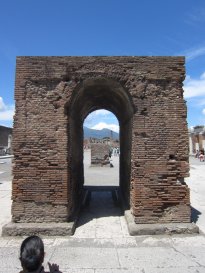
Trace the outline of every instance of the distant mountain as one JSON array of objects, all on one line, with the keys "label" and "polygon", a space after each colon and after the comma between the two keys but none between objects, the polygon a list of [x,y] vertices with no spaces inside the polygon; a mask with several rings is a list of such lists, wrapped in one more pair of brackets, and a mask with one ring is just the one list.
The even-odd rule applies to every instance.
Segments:
[{"label": "distant mountain", "polygon": [[[97,130],[88,128],[84,126],[83,129],[84,127],[84,139],[92,137],[92,138],[96,138],[101,139],[105,137],[111,137],[111,130],[109,129],[103,128],[105,129]],[[115,133],[117,132],[112,131],[112,138],[115,139],[119,140],[119,133]]]}]

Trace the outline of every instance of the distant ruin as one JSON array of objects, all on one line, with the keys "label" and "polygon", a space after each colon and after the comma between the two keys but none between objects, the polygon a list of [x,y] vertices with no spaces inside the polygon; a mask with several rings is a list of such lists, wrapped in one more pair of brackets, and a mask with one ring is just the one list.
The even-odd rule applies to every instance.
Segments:
[{"label": "distant ruin", "polygon": [[196,154],[197,150],[200,151],[204,151],[205,149],[205,127],[203,126],[195,126],[189,130],[189,151],[191,155]]},{"label": "distant ruin", "polygon": [[92,143],[91,146],[91,166],[99,165],[102,166],[103,164],[104,163],[108,162],[108,163],[103,165],[106,165],[109,163],[109,154],[110,146],[106,144],[102,143]]},{"label": "distant ruin", "polygon": [[14,224],[51,223],[66,223],[72,220],[82,199],[84,179],[83,160],[83,122],[87,115],[96,109],[106,109],[115,114],[119,121],[120,129],[120,190],[124,203],[131,213],[136,224],[179,223],[189,223],[191,214],[189,190],[183,179],[189,175],[188,156],[189,152],[188,133],[186,118],[186,106],[183,97],[183,81],[185,77],[184,57],[17,57],[15,94],[16,110],[14,121],[13,138],[14,163],[12,197],[13,201],[12,210],[12,220]]},{"label": "distant ruin", "polygon": [[0,155],[12,154],[12,148],[11,150],[12,140],[12,128],[4,126],[1,126],[0,124]]}]

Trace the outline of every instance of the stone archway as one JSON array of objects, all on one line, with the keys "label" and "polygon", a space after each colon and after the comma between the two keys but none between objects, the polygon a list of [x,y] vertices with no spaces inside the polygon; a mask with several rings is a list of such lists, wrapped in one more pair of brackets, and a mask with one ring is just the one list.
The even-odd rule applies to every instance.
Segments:
[{"label": "stone archway", "polygon": [[[182,82],[185,78],[184,57],[18,57],[17,61],[15,90],[16,110],[14,121],[13,140],[14,161],[12,195],[12,222],[3,228],[3,234],[8,235],[38,233],[58,235],[72,233],[72,229],[68,225],[79,203],[83,181],[82,142],[82,124],[85,117],[94,110],[102,108],[112,111],[120,120],[121,134],[120,182],[120,187],[129,206],[133,226],[156,224],[164,225],[160,232],[170,231],[169,223],[190,223],[191,212],[189,190],[183,179],[189,175],[188,156],[188,133],[186,119],[186,106],[183,97]],[[140,233],[148,233],[147,227],[142,226]],[[183,226],[182,232],[188,228]]]},{"label": "stone archway", "polygon": [[130,182],[131,160],[131,147],[132,125],[132,119],[135,111],[135,107],[130,96],[120,83],[113,79],[103,78],[94,78],[85,80],[77,86],[70,103],[66,107],[68,115],[68,131],[70,135],[68,147],[71,147],[71,158],[72,178],[71,180],[74,198],[74,208],[78,207],[81,194],[82,196],[83,184],[83,121],[88,114],[93,111],[102,108],[113,112],[119,120],[120,128],[121,128],[120,133],[121,151],[120,158],[120,182],[121,194],[129,207],[130,201]]}]

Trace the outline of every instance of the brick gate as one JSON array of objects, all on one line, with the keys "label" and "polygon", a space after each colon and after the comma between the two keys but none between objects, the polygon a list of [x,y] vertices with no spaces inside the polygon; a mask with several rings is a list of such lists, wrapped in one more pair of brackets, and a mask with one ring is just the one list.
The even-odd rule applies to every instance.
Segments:
[{"label": "brick gate", "polygon": [[190,201],[189,190],[183,179],[189,175],[188,158],[188,134],[186,118],[186,106],[183,97],[182,83],[185,76],[184,57],[17,57],[15,94],[16,106],[13,134],[13,145],[14,157],[12,199],[12,219],[13,225],[24,224],[28,226],[37,223],[58,223],[70,223],[78,208],[82,198],[84,178],[83,169],[83,123],[86,116],[93,111],[99,109],[106,109],[115,114],[119,121],[121,150],[120,159],[120,187],[124,201],[129,209],[136,224],[171,223],[190,223]]}]

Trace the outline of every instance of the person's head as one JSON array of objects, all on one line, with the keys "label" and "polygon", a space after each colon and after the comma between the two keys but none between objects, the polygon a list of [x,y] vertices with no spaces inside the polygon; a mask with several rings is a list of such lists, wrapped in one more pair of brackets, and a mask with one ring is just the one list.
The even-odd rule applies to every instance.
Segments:
[{"label": "person's head", "polygon": [[22,242],[20,250],[20,259],[22,267],[28,271],[29,272],[35,271],[36,270],[42,265],[44,258],[44,246],[43,242],[41,238],[37,236],[31,236],[27,238]]}]

